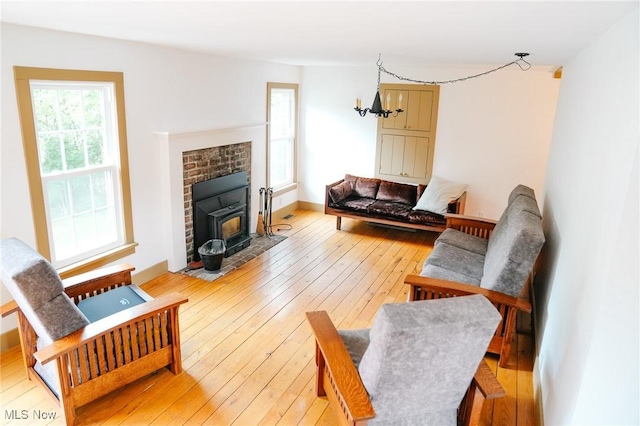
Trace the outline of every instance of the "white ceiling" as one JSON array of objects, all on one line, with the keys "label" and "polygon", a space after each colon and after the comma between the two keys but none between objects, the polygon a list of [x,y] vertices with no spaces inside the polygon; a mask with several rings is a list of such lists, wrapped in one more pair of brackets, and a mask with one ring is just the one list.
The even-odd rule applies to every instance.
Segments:
[{"label": "white ceiling", "polygon": [[638,5],[638,1],[412,1],[287,1],[115,1],[2,1],[0,14],[3,22],[151,43],[228,56],[300,65],[372,65],[381,53],[385,65],[484,64],[503,64],[514,59],[514,52],[531,52],[529,59],[534,65],[561,66]]}]

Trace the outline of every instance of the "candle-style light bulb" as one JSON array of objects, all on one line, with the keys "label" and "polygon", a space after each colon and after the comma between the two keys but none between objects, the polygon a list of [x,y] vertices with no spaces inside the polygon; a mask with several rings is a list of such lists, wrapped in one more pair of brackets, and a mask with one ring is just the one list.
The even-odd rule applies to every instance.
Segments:
[{"label": "candle-style light bulb", "polygon": [[386,110],[390,110],[390,103],[391,97],[389,92],[386,97]]},{"label": "candle-style light bulb", "polygon": [[401,105],[403,98],[403,96],[401,92],[400,92],[398,96],[398,108],[396,109],[401,109]]}]

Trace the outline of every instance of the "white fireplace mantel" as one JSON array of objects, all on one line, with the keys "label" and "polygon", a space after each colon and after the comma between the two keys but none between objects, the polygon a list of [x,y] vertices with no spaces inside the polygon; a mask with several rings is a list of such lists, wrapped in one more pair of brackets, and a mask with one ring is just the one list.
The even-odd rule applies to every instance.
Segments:
[{"label": "white fireplace mantel", "polygon": [[[183,166],[182,153],[189,151],[248,142],[251,142],[251,193],[251,212],[258,212],[258,187],[265,186],[266,174],[259,172],[267,169],[264,163],[266,156],[266,123],[258,123],[246,126],[224,129],[218,129],[184,133],[154,132],[160,145],[161,182],[162,194],[162,223],[168,225],[160,232],[164,232],[165,250],[170,271],[175,272],[184,269],[187,265],[186,240],[183,183]],[[254,220],[250,218],[249,229],[255,229],[256,225]]]}]

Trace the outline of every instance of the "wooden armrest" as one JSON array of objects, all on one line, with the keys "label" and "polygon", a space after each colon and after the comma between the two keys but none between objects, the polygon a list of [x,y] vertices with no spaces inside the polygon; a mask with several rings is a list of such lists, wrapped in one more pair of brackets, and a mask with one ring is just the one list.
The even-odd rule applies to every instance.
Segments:
[{"label": "wooden armrest", "polygon": [[486,218],[462,215],[461,214],[445,213],[446,224],[446,228],[452,228],[473,235],[483,238],[488,239],[491,233],[497,224],[496,220]]},{"label": "wooden armrest", "polygon": [[530,313],[532,309],[531,305],[528,301],[499,292],[468,284],[429,277],[414,275],[407,275],[404,280],[405,284],[415,286],[429,290],[441,292],[459,296],[463,295],[482,294],[493,303],[497,303],[509,306],[525,312]]},{"label": "wooden armrest", "polygon": [[506,393],[499,381],[484,359],[483,358],[474,376],[474,381],[478,389],[486,399],[490,399],[502,397],[506,395]]},{"label": "wooden armrest", "polygon": [[178,293],[171,293],[114,314],[92,323],[54,342],[48,346],[38,351],[34,354],[35,358],[43,364],[51,361],[91,341],[104,334],[119,328],[126,324],[135,322],[141,319],[153,316],[157,314],[177,307],[181,304],[188,302],[188,299]]},{"label": "wooden armrest", "polygon": [[493,225],[497,224],[497,220],[481,217],[452,213],[447,213],[443,216],[448,219],[452,219],[457,221],[461,221],[476,222],[489,225]]},{"label": "wooden armrest", "polygon": [[306,312],[308,321],[315,335],[317,344],[323,355],[327,367],[335,384],[335,389],[339,391],[348,411],[354,420],[362,420],[373,418],[375,414],[366,390],[347,350],[335,327],[326,311]]},{"label": "wooden armrest", "polygon": [[98,269],[71,277],[62,280],[65,292],[71,298],[115,285],[124,282],[131,283],[131,272],[136,268],[129,264],[125,263]]},{"label": "wooden armrest", "polygon": [[0,308],[1,315],[3,318],[11,314],[20,310],[19,305],[18,307],[17,303],[13,300],[2,305]]}]

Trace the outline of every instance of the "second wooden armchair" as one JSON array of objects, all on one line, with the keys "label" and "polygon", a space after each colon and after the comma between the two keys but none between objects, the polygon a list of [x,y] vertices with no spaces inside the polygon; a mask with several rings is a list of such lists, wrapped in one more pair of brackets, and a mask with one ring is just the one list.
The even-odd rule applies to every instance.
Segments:
[{"label": "second wooden armchair", "polygon": [[327,397],[340,424],[347,425],[381,424],[426,425],[461,425],[477,424],[484,399],[504,396],[504,391],[483,359],[487,345],[501,316],[483,296],[471,296],[452,299],[383,305],[378,312],[371,329],[338,331],[325,311],[307,312],[307,318],[316,337],[317,395]]},{"label": "second wooden armchair", "polygon": [[[67,425],[75,424],[75,409],[163,367],[167,367],[176,375],[182,371],[178,318],[178,307],[188,300],[176,293],[154,299],[130,283],[132,266],[127,264],[105,268],[99,273],[88,273],[62,281],[49,262],[21,241],[14,238],[0,241],[0,264],[3,282],[16,300],[2,305],[2,317],[16,312],[25,368],[29,379],[33,381],[59,406]],[[88,317],[100,317],[109,311],[104,296],[110,298],[118,293],[115,303],[133,306],[91,322]],[[76,305],[99,299],[91,314],[80,309]],[[132,301],[139,297],[143,299],[136,307]]]}]

